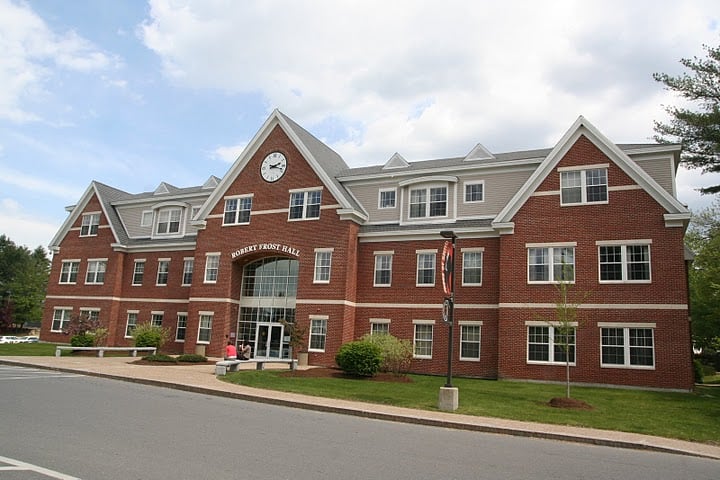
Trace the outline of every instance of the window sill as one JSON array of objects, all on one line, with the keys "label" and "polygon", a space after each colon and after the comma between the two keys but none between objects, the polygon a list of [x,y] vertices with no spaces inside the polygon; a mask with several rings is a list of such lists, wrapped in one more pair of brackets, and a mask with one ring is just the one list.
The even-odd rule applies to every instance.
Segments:
[{"label": "window sill", "polygon": [[655,370],[655,366],[647,366],[633,365],[629,365],[601,364],[601,368],[620,369],[644,370]]}]

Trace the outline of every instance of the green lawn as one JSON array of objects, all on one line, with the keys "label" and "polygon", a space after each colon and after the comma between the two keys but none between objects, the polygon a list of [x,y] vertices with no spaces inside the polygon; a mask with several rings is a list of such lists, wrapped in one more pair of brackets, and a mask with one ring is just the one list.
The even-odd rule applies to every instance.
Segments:
[{"label": "green lawn", "polygon": [[[554,409],[547,404],[552,397],[564,396],[565,386],[532,383],[455,378],[452,385],[459,389],[459,408],[456,413],[536,422],[632,432],[720,445],[720,387],[701,386],[693,393],[682,393],[572,386],[571,396],[592,405],[593,410]],[[309,395],[352,400],[425,410],[437,410],[439,388],[445,384],[445,377],[410,375],[411,383],[379,382],[360,379],[290,377],[282,371],[241,371],[220,378],[226,381],[253,387],[299,393]]]},{"label": "green lawn", "polygon": [[0,356],[54,356],[56,344],[46,343],[20,343],[18,344],[0,344]]}]

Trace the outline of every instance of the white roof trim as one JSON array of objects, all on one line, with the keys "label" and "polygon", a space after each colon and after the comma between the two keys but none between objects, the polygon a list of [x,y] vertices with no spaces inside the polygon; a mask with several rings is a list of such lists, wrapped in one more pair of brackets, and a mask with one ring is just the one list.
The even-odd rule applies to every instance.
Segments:
[{"label": "white roof trim", "polygon": [[97,190],[94,180],[84,192],[80,200],[72,209],[68,216],[63,223],[61,227],[51,241],[49,245],[51,248],[58,247],[69,231],[73,224],[80,216],[94,194],[97,198],[103,214],[111,229],[115,242],[118,242],[118,236],[112,221],[105,208],[105,205],[101,196]]}]

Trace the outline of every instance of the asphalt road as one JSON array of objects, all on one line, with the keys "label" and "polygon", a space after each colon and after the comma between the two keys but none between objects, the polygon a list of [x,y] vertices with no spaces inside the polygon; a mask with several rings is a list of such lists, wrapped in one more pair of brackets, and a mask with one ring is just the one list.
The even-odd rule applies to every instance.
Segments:
[{"label": "asphalt road", "polygon": [[[693,457],[489,434],[391,422],[262,404],[99,378],[0,365],[0,457],[10,458],[84,480],[171,479],[416,479],[609,479],[613,478],[654,479],[720,479],[720,462]],[[61,478],[29,471],[3,470],[0,462],[0,478],[11,480]]]}]

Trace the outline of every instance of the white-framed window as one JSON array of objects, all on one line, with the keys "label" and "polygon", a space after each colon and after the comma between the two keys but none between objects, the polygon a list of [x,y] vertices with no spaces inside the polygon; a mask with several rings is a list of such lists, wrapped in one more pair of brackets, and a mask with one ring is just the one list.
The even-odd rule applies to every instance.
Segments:
[{"label": "white-framed window", "polygon": [[416,286],[434,286],[435,283],[436,250],[430,251],[416,251],[417,263]]},{"label": "white-framed window", "polygon": [[85,284],[103,284],[104,282],[105,270],[106,272],[107,259],[88,259],[88,265]]},{"label": "white-framed window", "polygon": [[333,249],[321,248],[317,248],[315,251],[314,281],[314,283],[329,283],[330,281],[332,257]]},{"label": "white-framed window", "polygon": [[193,271],[194,267],[194,258],[190,257],[185,257],[183,265],[183,273],[182,286],[188,286],[192,284]]},{"label": "white-framed window", "polygon": [[624,368],[654,369],[654,334],[655,324],[625,324],[599,323],[601,338],[601,367]]},{"label": "white-framed window", "polygon": [[198,332],[198,343],[207,344],[210,342],[212,329],[212,325],[214,316],[214,312],[200,312]]},{"label": "white-framed window", "polygon": [[145,266],[145,259],[139,259],[134,261],[134,266],[132,284],[134,286],[141,286],[143,282]]},{"label": "white-framed window", "polygon": [[97,308],[88,308],[82,307],[84,308],[80,308],[80,316],[83,317],[89,321],[94,322],[98,322],[101,309]]},{"label": "white-framed window", "polygon": [[232,225],[249,224],[251,214],[253,198],[252,196],[244,196],[238,197],[227,198],[225,201],[225,207],[223,219],[223,225]]},{"label": "white-framed window", "polygon": [[462,249],[462,286],[478,286],[482,285],[483,263],[483,247],[477,248],[466,248]]},{"label": "white-framed window", "polygon": [[169,271],[170,259],[159,259],[158,262],[157,274],[156,283],[157,286],[166,286],[168,283]]},{"label": "white-framed window", "polygon": [[81,225],[80,236],[96,236],[98,232],[99,225],[100,219],[100,213],[89,213],[82,215],[82,221]]},{"label": "white-framed window", "polygon": [[383,189],[379,190],[378,207],[380,209],[391,209],[396,208],[396,189],[395,188],[391,189]]},{"label": "white-framed window", "polygon": [[322,190],[320,189],[312,189],[314,190],[298,191],[292,191],[290,195],[289,220],[316,219],[320,217],[320,210]]},{"label": "white-framed window", "polygon": [[220,254],[216,253],[211,254],[206,254],[206,259],[204,281],[206,283],[216,283],[219,274]]},{"label": "white-framed window", "polygon": [[608,190],[607,169],[606,165],[596,168],[560,170],[561,196],[561,205],[570,205],[600,203],[607,203],[608,199]]},{"label": "white-framed window", "polygon": [[598,246],[599,270],[599,282],[604,283],[651,283],[650,240],[636,242],[595,242]]},{"label": "white-framed window", "polygon": [[160,235],[165,235],[178,234],[180,231],[180,226],[182,215],[182,209],[179,207],[167,207],[169,208],[164,208],[158,211],[158,216],[156,233]]},{"label": "white-framed window", "polygon": [[432,359],[433,337],[433,333],[434,321],[428,320],[414,320],[413,323],[414,328],[413,343],[413,358]]},{"label": "white-framed window", "polygon": [[383,251],[381,252],[374,252],[374,281],[373,286],[378,287],[386,287],[391,286],[392,278],[392,263],[394,252],[392,251]]},{"label": "white-framed window", "polygon": [[565,282],[574,283],[575,279],[575,245],[567,245],[545,246],[528,245],[528,283],[554,283]]},{"label": "white-framed window", "polygon": [[328,316],[316,315],[318,316],[310,316],[309,350],[309,351],[320,352],[324,352],[326,343]]},{"label": "white-framed window", "polygon": [[126,327],[125,334],[125,338],[129,338],[132,337],[132,333],[136,327],[138,322],[139,310],[128,310],[127,313]]},{"label": "white-framed window", "polygon": [[464,203],[477,203],[484,202],[484,181],[475,181],[471,182],[465,182]]},{"label": "white-framed window", "polygon": [[141,215],[141,226],[144,227],[148,227],[152,226],[153,218],[153,211],[151,210],[146,210],[148,211],[143,211]]},{"label": "white-framed window", "polygon": [[370,318],[370,331],[371,335],[389,334],[390,319]]},{"label": "white-framed window", "polygon": [[72,307],[55,307],[53,314],[53,320],[51,328],[51,331],[56,332],[61,332],[66,326],[70,321],[72,316]]},{"label": "white-framed window", "polygon": [[577,324],[574,323],[565,328],[560,325],[549,325],[543,322],[526,322],[527,330],[527,363],[558,363],[565,364],[568,357],[569,363],[575,365],[576,340],[576,328]]},{"label": "white-framed window", "polygon": [[162,311],[152,311],[151,314],[151,323],[150,321],[151,326],[156,327],[162,327],[162,324],[164,316],[164,312]]},{"label": "white-framed window", "polygon": [[61,270],[59,282],[61,284],[76,284],[80,264],[80,260],[64,260],[61,266]]},{"label": "white-framed window", "polygon": [[482,321],[459,321],[460,331],[460,346],[459,359],[466,361],[480,361],[481,343],[481,333]]},{"label": "white-framed window", "polygon": [[424,218],[443,217],[447,215],[447,186],[430,186],[432,187],[414,188],[410,190],[409,218]]},{"label": "white-framed window", "polygon": [[177,315],[177,322],[175,342],[184,342],[186,338],[187,320],[188,315],[187,312],[179,312]]}]

